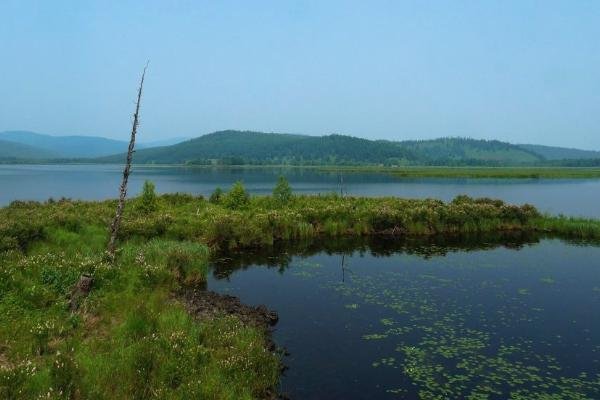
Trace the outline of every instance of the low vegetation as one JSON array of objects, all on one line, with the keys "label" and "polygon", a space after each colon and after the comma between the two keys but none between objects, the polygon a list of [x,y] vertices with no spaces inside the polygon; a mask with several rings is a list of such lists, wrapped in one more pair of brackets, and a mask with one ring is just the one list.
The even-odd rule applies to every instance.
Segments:
[{"label": "low vegetation", "polygon": [[[234,316],[219,316],[210,320],[195,321],[174,294],[187,287],[205,284],[209,247],[197,241],[144,236],[122,237],[116,265],[107,264],[104,252],[107,239],[106,224],[114,207],[111,203],[78,203],[63,200],[44,204],[16,203],[0,211],[0,399],[147,399],[151,398],[172,399],[206,398],[221,399],[246,399],[268,397],[279,379],[279,355],[265,350],[268,346],[264,331],[243,324]],[[165,205],[181,200],[177,197],[163,197],[149,201],[148,186],[144,195],[128,204],[136,221],[150,216],[154,200],[164,210]],[[73,286],[83,273],[93,277],[93,290],[80,304],[77,312],[70,312],[69,303]]]},{"label": "low vegetation", "polygon": [[480,179],[587,179],[600,178],[600,168],[594,167],[562,167],[560,166],[550,167],[450,167],[446,166],[432,167],[322,167],[321,170],[354,173],[381,173],[390,174],[402,178],[457,178]]},{"label": "low vegetation", "polygon": [[[203,197],[184,194],[155,195],[153,185],[147,183],[140,197],[128,200],[120,233],[116,265],[108,265],[104,251],[108,235],[107,227],[113,215],[116,201],[88,202],[66,200],[39,202],[14,202],[0,211],[0,398],[108,399],[163,398],[176,399],[199,398],[239,399],[268,396],[279,380],[279,355],[268,351],[264,331],[243,324],[235,317],[225,316],[199,321],[190,316],[176,294],[183,288],[204,284],[207,272],[207,261],[211,252],[270,246],[277,242],[306,238],[381,235],[401,236],[509,231],[538,231],[575,238],[600,238],[600,222],[541,215],[532,205],[512,206],[497,200],[459,197],[448,203],[437,200],[410,200],[394,198],[361,198],[336,196],[293,196],[287,181],[280,179],[272,196],[250,196],[239,181],[229,192],[218,191],[207,201]],[[79,303],[77,312],[70,312],[69,303],[73,286],[83,273],[94,277],[93,291]]]},{"label": "low vegetation", "polygon": [[[221,317],[208,321],[196,322],[171,294],[183,285],[201,282],[205,280],[207,248],[197,243],[156,239],[144,244],[135,241],[124,243],[118,263],[112,268],[100,256],[106,240],[105,230],[84,224],[77,229],[54,227],[47,228],[44,240],[31,244],[27,252],[12,250],[0,254],[0,398],[7,399],[139,399],[160,398],[177,399],[200,398],[247,399],[260,397],[269,392],[278,380],[278,356],[266,351],[264,333],[254,328],[242,325],[235,317]],[[93,290],[75,313],[69,312],[68,299],[73,285],[83,272],[94,277]]]}]

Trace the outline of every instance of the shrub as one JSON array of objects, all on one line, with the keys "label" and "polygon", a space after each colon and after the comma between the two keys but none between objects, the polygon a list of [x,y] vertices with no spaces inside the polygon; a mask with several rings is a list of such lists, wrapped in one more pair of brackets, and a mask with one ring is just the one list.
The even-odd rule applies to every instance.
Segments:
[{"label": "shrub", "polygon": [[121,240],[127,239],[131,237],[137,236],[149,239],[162,236],[173,221],[173,217],[168,214],[164,214],[160,213],[148,218],[132,218],[130,215],[123,219],[121,227],[118,235]]},{"label": "shrub", "polygon": [[241,181],[237,181],[232,187],[228,193],[225,197],[223,201],[224,206],[230,209],[244,209],[248,207],[249,201],[249,195],[246,190]]},{"label": "shrub", "polygon": [[206,246],[193,242],[177,241],[154,239],[146,244],[136,252],[132,249],[125,255],[124,262],[131,262],[132,257],[135,257],[135,263],[142,268],[144,278],[146,282],[152,285],[174,278],[176,283],[193,284],[205,282],[207,271],[208,250]]},{"label": "shrub", "polygon": [[204,200],[203,196],[194,197],[192,194],[186,193],[176,192],[174,193],[166,193],[161,195],[161,198],[167,203],[172,206],[178,206],[188,204],[196,199],[202,201]]},{"label": "shrub", "polygon": [[0,251],[15,249],[26,250],[30,244],[45,237],[45,232],[43,224],[39,220],[35,220],[22,218],[23,219],[17,219],[0,222]]},{"label": "shrub", "polygon": [[292,190],[287,180],[284,176],[280,176],[276,185],[273,190],[273,197],[277,203],[283,205],[288,204],[292,197]]},{"label": "shrub", "polygon": [[217,187],[211,195],[209,199],[209,202],[213,204],[220,204],[222,200],[224,195],[223,190],[219,187]]},{"label": "shrub", "polygon": [[151,181],[145,180],[140,198],[139,208],[145,213],[151,213],[157,209],[157,203],[155,189],[155,185]]}]

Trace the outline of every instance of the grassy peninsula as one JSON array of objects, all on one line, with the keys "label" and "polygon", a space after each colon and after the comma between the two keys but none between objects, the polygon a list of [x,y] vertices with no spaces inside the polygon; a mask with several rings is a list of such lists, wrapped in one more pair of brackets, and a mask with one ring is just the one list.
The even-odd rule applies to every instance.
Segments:
[{"label": "grassy peninsula", "polygon": [[[272,196],[250,197],[239,182],[226,193],[217,189],[210,199],[183,194],[154,195],[150,184],[142,196],[128,201],[119,240],[119,249],[115,265],[107,264],[104,252],[108,235],[107,226],[113,215],[116,201],[88,202],[79,201],[15,202],[0,210],[0,398],[100,399],[197,398],[241,399],[273,397],[280,370],[280,357],[276,351],[270,351],[266,332],[233,316],[221,315],[197,319],[189,311],[181,294],[187,288],[204,286],[209,258],[214,253],[236,249],[267,248],[278,242],[295,241],[305,238],[383,235],[399,237],[507,231],[535,231],[563,237],[600,239],[600,221],[544,216],[531,205],[515,206],[496,200],[460,196],[448,203],[437,200],[411,200],[395,198],[364,198],[328,196],[293,196],[287,182],[280,180]],[[76,299],[73,287],[83,273],[94,278],[93,288],[87,297]],[[79,302],[76,310],[70,308],[74,300]]]}]

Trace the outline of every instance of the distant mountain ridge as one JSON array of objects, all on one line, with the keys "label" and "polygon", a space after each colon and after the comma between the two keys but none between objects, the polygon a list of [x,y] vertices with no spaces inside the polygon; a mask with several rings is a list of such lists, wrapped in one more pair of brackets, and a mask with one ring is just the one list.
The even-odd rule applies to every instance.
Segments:
[{"label": "distant mountain ridge", "polygon": [[[314,136],[229,130],[212,133],[171,146],[138,150],[134,156],[134,162],[144,164],[208,164],[212,163],[229,164],[293,164],[300,165],[333,164],[355,165],[362,164],[413,165],[496,165],[509,164],[513,165],[540,162],[544,159],[535,153],[512,144],[496,141],[456,138],[446,138],[431,140],[398,142],[385,140],[371,140],[341,135]],[[118,162],[124,158],[122,154],[97,159],[101,162]]]},{"label": "distant mountain ridge", "polygon": [[[451,137],[428,140],[408,140],[404,141],[372,140],[336,134],[323,136],[227,130],[207,134],[193,139],[175,138],[155,142],[137,143],[133,162],[141,164],[200,164],[239,165],[243,164],[270,165],[288,164],[301,165],[435,165],[461,166],[546,165],[591,166],[600,165],[600,152],[538,145],[517,145],[499,141]],[[53,136],[24,131],[0,132],[0,162],[73,162],[123,163],[127,142],[98,137],[76,136]]]},{"label": "distant mountain ridge", "polygon": [[159,140],[147,141],[142,140],[138,144],[136,140],[136,146],[139,146],[141,148],[150,148],[154,147],[167,146],[176,144],[192,139],[191,137],[175,137],[171,138]]},{"label": "distant mountain ridge", "polygon": [[0,139],[0,160],[9,161],[17,161],[23,159],[29,160],[42,159],[50,159],[57,158],[59,155],[53,152],[25,144],[8,141]]},{"label": "distant mountain ridge", "polygon": [[[95,136],[55,136],[27,131],[5,131],[0,133],[0,141],[29,146],[29,150],[21,152],[15,146],[7,147],[2,153],[2,158],[25,159],[29,160],[36,159],[52,160],[51,159],[93,158],[111,155],[125,152],[128,147],[128,142]],[[174,138],[151,142],[140,142],[135,145],[138,149],[174,144],[185,140],[185,138]]]},{"label": "distant mountain ridge", "polygon": [[0,140],[9,141],[30,146],[54,154],[56,158],[87,158],[98,157],[127,151],[128,142],[104,138],[105,137],[81,136],[53,136],[26,131],[7,131],[5,132],[0,132]]}]

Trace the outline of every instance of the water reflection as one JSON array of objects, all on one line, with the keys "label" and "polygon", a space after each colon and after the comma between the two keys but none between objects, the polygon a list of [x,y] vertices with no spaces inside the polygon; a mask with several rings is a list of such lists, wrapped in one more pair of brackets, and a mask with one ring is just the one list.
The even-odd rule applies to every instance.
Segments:
[{"label": "water reflection", "polygon": [[212,273],[217,280],[229,277],[235,270],[248,268],[257,265],[277,269],[281,272],[285,271],[296,257],[306,258],[318,254],[324,254],[330,256],[338,255],[342,261],[346,255],[357,255],[361,257],[367,254],[373,257],[388,257],[399,254],[415,255],[426,259],[435,256],[443,256],[453,252],[465,252],[497,248],[499,247],[517,250],[527,246],[539,243],[542,237],[539,233],[514,231],[514,232],[491,233],[472,235],[459,235],[451,236],[445,235],[421,237],[397,237],[375,236],[324,238],[320,237],[308,240],[288,243],[277,243],[273,246],[258,250],[234,252],[223,252],[216,254],[212,261]]}]

